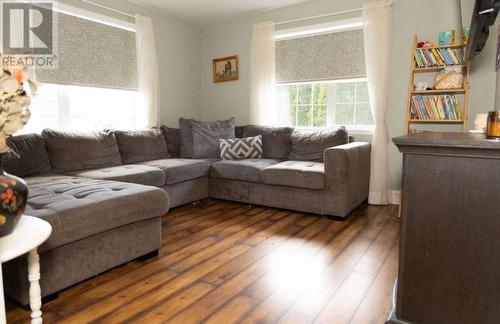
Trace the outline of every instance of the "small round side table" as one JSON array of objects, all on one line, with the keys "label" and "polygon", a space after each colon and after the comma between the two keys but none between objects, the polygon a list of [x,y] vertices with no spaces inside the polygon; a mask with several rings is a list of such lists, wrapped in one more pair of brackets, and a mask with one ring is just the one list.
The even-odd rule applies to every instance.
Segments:
[{"label": "small round side table", "polygon": [[52,231],[51,225],[47,222],[39,218],[28,216],[22,216],[13,233],[4,237],[0,238],[0,323],[6,323],[6,319],[1,263],[7,262],[28,252],[28,279],[30,283],[30,289],[29,289],[32,324],[37,324],[42,323],[41,300],[41,291],[39,283],[40,275],[39,254],[38,256],[37,248],[48,239]]}]

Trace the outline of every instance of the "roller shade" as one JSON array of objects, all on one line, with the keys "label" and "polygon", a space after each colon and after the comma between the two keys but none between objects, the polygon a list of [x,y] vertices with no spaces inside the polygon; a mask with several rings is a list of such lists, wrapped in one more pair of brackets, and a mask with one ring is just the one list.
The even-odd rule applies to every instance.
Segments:
[{"label": "roller shade", "polygon": [[135,33],[127,30],[66,14],[58,13],[57,22],[58,28],[58,68],[54,70],[44,69],[37,70],[37,80],[41,82],[70,85],[78,85],[124,89],[138,89],[137,61],[135,39]]},{"label": "roller shade", "polygon": [[276,81],[279,83],[286,83],[306,81],[312,81],[344,79],[366,76],[364,53],[363,34],[363,30],[352,30],[348,31],[312,36],[276,41]]}]

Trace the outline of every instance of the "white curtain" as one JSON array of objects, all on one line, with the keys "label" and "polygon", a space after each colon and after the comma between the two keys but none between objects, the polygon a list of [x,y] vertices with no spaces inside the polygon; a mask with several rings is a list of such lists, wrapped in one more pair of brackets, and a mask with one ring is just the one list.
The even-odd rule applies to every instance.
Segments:
[{"label": "white curtain", "polygon": [[135,15],[136,39],[137,62],[140,112],[136,117],[136,126],[140,128],[145,127],[157,127],[159,122],[159,76],[155,46],[153,26],[151,18],[146,17],[139,15]]},{"label": "white curtain", "polygon": [[266,23],[255,24],[253,30],[250,59],[250,123],[258,125],[275,125],[277,121],[277,117],[275,97],[275,31],[273,22],[264,22]]},{"label": "white curtain", "polygon": [[371,107],[374,118],[375,128],[372,143],[369,200],[370,204],[386,205],[388,202],[388,198],[390,187],[388,159],[388,147],[389,137],[386,122],[386,116],[388,97],[391,54],[392,14],[391,2],[384,2],[372,3],[363,5],[364,35],[364,41],[366,69]]}]

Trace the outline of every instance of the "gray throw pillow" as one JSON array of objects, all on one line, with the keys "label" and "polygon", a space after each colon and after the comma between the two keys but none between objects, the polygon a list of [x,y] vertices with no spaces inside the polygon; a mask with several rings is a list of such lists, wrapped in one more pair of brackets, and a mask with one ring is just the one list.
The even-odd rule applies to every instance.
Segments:
[{"label": "gray throw pillow", "polygon": [[221,153],[220,158],[224,160],[232,160],[252,158],[262,158],[263,153],[262,144],[262,137],[263,136],[259,135],[255,137],[242,138],[230,139],[219,139],[220,149]]},{"label": "gray throw pillow", "polygon": [[235,138],[235,123],[234,118],[230,118],[230,119],[222,121],[207,122],[191,121],[192,134],[193,138],[193,158],[220,158],[220,152],[219,139]]},{"label": "gray throw pillow", "polygon": [[113,131],[120,151],[121,159],[123,164],[130,164],[154,160],[169,158],[170,156],[167,148],[167,144],[163,135],[160,130],[156,129],[151,130],[129,131]]},{"label": "gray throw pillow", "polygon": [[339,128],[340,129],[330,130],[307,131],[295,130],[292,134],[291,138],[292,146],[292,150],[289,157],[289,160],[312,161],[323,162],[323,154],[325,149],[336,146],[346,144],[348,143],[348,133],[344,126]]},{"label": "gray throw pillow", "polygon": [[273,159],[287,159],[290,153],[291,149],[291,135],[294,129],[290,127],[279,127],[261,126],[249,125],[244,129],[243,137],[253,137],[258,135],[262,135],[263,149],[263,157]]},{"label": "gray throw pillow", "polygon": [[51,168],[44,138],[37,134],[28,134],[24,135],[12,136],[7,138],[7,145],[12,150],[3,156],[2,165],[6,172],[20,177],[24,177],[34,175],[47,174],[51,172]]},{"label": "gray throw pillow", "polygon": [[166,141],[168,150],[169,153],[172,158],[178,158],[181,156],[180,153],[180,129],[178,128],[173,128],[165,126],[161,126],[161,130]]},{"label": "gray throw pillow", "polygon": [[191,119],[181,118],[179,120],[179,127],[180,149],[180,158],[192,158],[193,152],[193,139],[191,125]]},{"label": "gray throw pillow", "polygon": [[97,131],[81,132],[66,132],[46,129],[41,133],[45,139],[49,157],[50,163],[57,173],[62,173],[70,171],[107,167],[121,165],[121,158],[115,136],[110,132]]}]

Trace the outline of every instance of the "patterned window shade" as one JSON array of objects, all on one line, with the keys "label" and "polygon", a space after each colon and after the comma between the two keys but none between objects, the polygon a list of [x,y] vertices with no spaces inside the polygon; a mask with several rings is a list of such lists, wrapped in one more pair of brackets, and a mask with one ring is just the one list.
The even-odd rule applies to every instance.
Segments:
[{"label": "patterned window shade", "polygon": [[58,13],[57,19],[58,31],[58,69],[37,69],[37,80],[41,82],[69,85],[78,85],[135,90],[138,89],[137,63],[135,33],[127,30],[66,14]]},{"label": "patterned window shade", "polygon": [[366,76],[365,66],[363,36],[362,29],[291,39],[276,41],[276,82],[281,83],[329,80],[353,78]]}]

